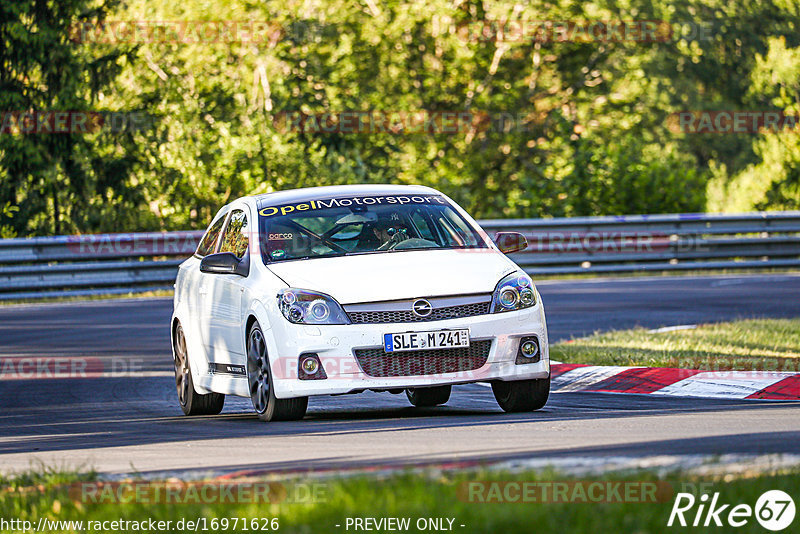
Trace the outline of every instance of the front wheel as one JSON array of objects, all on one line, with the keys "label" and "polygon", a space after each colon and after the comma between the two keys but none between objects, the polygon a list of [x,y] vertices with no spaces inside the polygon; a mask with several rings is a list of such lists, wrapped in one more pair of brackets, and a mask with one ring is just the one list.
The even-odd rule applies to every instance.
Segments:
[{"label": "front wheel", "polygon": [[496,400],[502,409],[506,412],[527,412],[537,410],[543,407],[548,400],[550,388],[550,378],[538,379],[506,382],[500,381],[492,382],[492,389]]},{"label": "front wheel", "polygon": [[419,388],[410,388],[406,390],[407,397],[411,404],[417,407],[429,407],[444,404],[448,401],[451,394],[451,384],[442,386]]},{"label": "front wheel", "polygon": [[253,406],[261,421],[279,421],[298,420],[303,418],[307,409],[308,397],[302,397],[286,399],[279,399],[275,397],[273,382],[269,361],[266,341],[257,321],[252,327],[248,335],[247,374],[250,394]]},{"label": "front wheel", "polygon": [[200,394],[195,391],[187,352],[185,335],[182,326],[177,324],[173,338],[173,346],[176,386],[179,402],[184,415],[215,415],[220,413],[224,405],[225,395],[217,393]]}]

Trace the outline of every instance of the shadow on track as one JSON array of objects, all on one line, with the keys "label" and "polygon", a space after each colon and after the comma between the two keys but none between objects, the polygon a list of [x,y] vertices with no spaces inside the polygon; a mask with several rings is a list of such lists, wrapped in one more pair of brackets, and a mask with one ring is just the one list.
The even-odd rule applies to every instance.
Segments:
[{"label": "shadow on track", "polygon": [[0,398],[16,400],[0,414],[0,464],[3,454],[86,449],[214,439],[267,436],[362,435],[392,431],[479,427],[494,425],[531,425],[580,420],[657,416],[666,414],[727,412],[784,408],[798,403],[677,398],[661,398],[643,395],[614,395],[598,393],[554,393],[544,409],[533,413],[505,414],[498,407],[489,388],[477,385],[455,386],[449,405],[435,408],[414,408],[409,405],[404,395],[379,394],[369,392],[357,395],[312,398],[306,419],[295,422],[261,423],[253,413],[248,399],[228,397],[224,412],[218,416],[184,417],[179,410],[172,380],[168,378],[128,378],[119,378],[0,382]]},{"label": "shadow on track", "polygon": [[[765,454],[797,454],[796,444],[800,436],[800,432],[774,432],[729,435],[722,437],[693,438],[658,441],[638,441],[616,446],[572,448],[555,448],[521,453],[517,452],[509,453],[495,452],[460,457],[458,461],[446,458],[420,460],[418,455],[397,456],[388,461],[358,460],[348,457],[334,456],[293,461],[257,462],[247,464],[225,465],[215,467],[215,473],[239,476],[260,475],[268,472],[272,475],[286,474],[295,476],[303,473],[360,469],[378,470],[383,469],[439,467],[449,465],[457,469],[467,466],[477,468],[485,464],[504,462],[544,461],[545,465],[551,460],[557,465],[561,459],[580,458],[579,463],[590,464],[592,459],[598,460],[597,465],[610,461],[615,457],[640,458],[662,455],[686,455],[758,454],[759,445],[781,443],[777,448],[773,446],[759,452]],[[154,478],[170,471],[148,471],[141,474]]]}]

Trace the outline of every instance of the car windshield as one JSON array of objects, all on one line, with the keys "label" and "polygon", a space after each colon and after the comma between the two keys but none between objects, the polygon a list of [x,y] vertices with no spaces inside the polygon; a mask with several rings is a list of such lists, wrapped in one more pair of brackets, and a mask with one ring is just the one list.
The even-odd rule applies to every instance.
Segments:
[{"label": "car windshield", "polygon": [[444,197],[437,195],[378,195],[315,200],[283,205],[260,207],[259,212],[262,256],[265,262],[272,262],[311,258],[428,249],[448,249],[487,248],[486,244],[478,233],[451,205]]}]

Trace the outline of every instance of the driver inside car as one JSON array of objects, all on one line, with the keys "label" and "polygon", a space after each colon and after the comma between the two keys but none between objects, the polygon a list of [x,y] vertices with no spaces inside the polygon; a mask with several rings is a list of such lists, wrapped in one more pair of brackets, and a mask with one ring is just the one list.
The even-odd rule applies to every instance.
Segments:
[{"label": "driver inside car", "polygon": [[408,239],[407,229],[401,224],[400,217],[394,213],[390,219],[379,219],[373,226],[372,230],[375,236],[381,243],[375,250],[388,250],[392,249],[398,244]]}]

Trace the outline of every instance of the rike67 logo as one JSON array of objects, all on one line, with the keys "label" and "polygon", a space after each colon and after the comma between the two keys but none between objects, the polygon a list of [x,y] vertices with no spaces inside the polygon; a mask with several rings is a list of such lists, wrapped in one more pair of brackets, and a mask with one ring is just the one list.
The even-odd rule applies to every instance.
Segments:
[{"label": "rike67 logo", "polygon": [[782,531],[792,524],[796,513],[795,503],[788,494],[780,490],[771,490],[762,494],[756,502],[754,508],[747,504],[732,504],[719,502],[720,493],[716,492],[710,497],[705,492],[698,500],[692,493],[677,493],[668,521],[667,526],[701,526],[705,527],[714,526],[721,527],[726,525],[736,528],[744,526],[754,517],[763,528],[773,531]]}]

